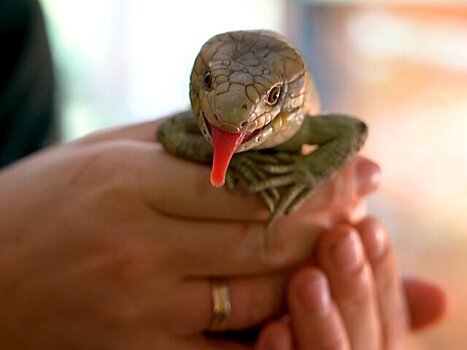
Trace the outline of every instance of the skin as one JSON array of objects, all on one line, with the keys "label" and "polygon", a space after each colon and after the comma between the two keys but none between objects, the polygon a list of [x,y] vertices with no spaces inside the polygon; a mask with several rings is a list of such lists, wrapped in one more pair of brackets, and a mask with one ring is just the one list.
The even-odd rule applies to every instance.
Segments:
[{"label": "skin", "polygon": [[405,349],[412,348],[414,337],[409,337],[409,331],[423,329],[443,318],[446,308],[446,295],[439,287],[414,278],[400,280],[394,253],[384,226],[375,218],[367,217],[353,226],[345,225],[337,226],[324,234],[317,247],[314,262],[299,269],[293,276],[288,285],[287,301],[289,313],[287,321],[281,320],[272,321],[264,327],[256,345],[256,350],[295,350],[394,349]]},{"label": "skin", "polygon": [[[362,197],[375,189],[379,182],[379,168],[372,162],[359,158],[344,169],[330,182],[317,189],[303,208],[289,217],[281,219],[270,233],[262,223],[268,214],[256,199],[245,194],[213,189],[205,180],[209,175],[209,169],[199,164],[189,163],[170,155],[154,140],[153,131],[158,123],[147,123],[97,133],[76,141],[46,150],[0,171],[0,309],[3,313],[0,328],[0,349],[251,349],[254,345],[243,345],[233,341],[208,338],[204,334],[209,327],[211,315],[210,278],[226,276],[230,283],[233,310],[226,329],[236,330],[260,324],[280,310],[289,275],[309,259],[311,249],[321,231],[343,221],[356,222],[362,219]],[[301,333],[286,333],[298,339]]]}]

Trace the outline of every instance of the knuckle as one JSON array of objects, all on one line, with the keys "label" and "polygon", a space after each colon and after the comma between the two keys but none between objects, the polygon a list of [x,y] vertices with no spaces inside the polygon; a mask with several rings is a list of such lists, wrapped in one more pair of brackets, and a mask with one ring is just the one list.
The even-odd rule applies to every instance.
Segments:
[{"label": "knuckle", "polygon": [[286,268],[295,267],[309,260],[312,253],[323,231],[322,226],[311,224],[308,216],[298,212],[283,217],[278,220],[271,226],[267,228],[257,236],[261,237],[259,249],[259,255],[262,261],[273,270],[288,269]]},{"label": "knuckle", "polygon": [[144,310],[141,306],[141,298],[136,297],[133,293],[128,293],[132,288],[143,280],[147,270],[147,263],[145,262],[144,255],[131,248],[132,252],[125,251],[114,246],[114,249],[109,249],[99,257],[95,258],[95,263],[94,272],[90,272],[95,278],[102,289],[107,289],[108,293],[101,297],[104,299],[97,305],[95,312],[99,314],[106,323],[114,325],[120,325],[128,322],[137,320],[143,314]]},{"label": "knuckle", "polygon": [[286,253],[283,248],[282,239],[275,228],[269,229],[262,225],[259,226],[252,223],[247,222],[242,225],[242,236],[245,238],[242,244],[245,250],[245,257],[254,257],[255,261],[266,270],[275,270],[276,267],[281,265],[286,258]]},{"label": "knuckle", "polygon": [[262,238],[263,238],[261,244],[259,248],[260,260],[264,262],[267,266],[271,266],[273,268],[280,268],[284,266],[289,265],[291,258],[290,253],[285,247],[285,243],[281,235],[276,232],[265,232]]},{"label": "knuckle", "polygon": [[350,281],[347,288],[343,289],[343,296],[344,302],[357,308],[363,305],[366,305],[372,302],[375,295],[374,283],[372,274],[370,269],[367,265],[363,265],[361,269],[355,274],[348,277],[353,281]]},{"label": "knuckle", "polygon": [[114,232],[107,235],[112,237],[105,237],[101,240],[105,241],[102,253],[97,253],[101,256],[97,260],[97,262],[101,277],[110,282],[124,286],[136,280],[143,280],[149,268],[151,257],[151,253],[148,248],[144,239],[140,239],[135,236],[124,233],[122,234]]},{"label": "knuckle", "polygon": [[100,145],[94,145],[92,149],[84,149],[81,156],[75,164],[71,182],[75,185],[82,183],[96,182],[108,184],[123,178],[127,179],[131,173],[130,173],[127,159],[131,159],[131,145],[126,141],[108,141]]},{"label": "knuckle", "polygon": [[292,237],[296,232],[292,235],[290,231],[282,229],[280,223],[276,223],[270,230],[266,230],[260,234],[261,239],[258,248],[259,259],[264,265],[268,266],[273,270],[283,269],[298,265],[308,258],[318,235],[313,233],[308,228],[306,238],[301,240],[296,237]]}]

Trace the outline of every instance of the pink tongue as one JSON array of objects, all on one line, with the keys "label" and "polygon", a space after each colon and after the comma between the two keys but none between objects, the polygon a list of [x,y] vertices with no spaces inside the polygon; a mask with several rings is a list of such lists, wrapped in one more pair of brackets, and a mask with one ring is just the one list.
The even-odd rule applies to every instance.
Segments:
[{"label": "pink tongue", "polygon": [[210,180],[212,185],[216,187],[222,187],[225,182],[225,176],[231,159],[237,147],[243,140],[245,136],[245,133],[230,133],[217,128],[215,126],[211,126],[211,132],[214,154]]}]

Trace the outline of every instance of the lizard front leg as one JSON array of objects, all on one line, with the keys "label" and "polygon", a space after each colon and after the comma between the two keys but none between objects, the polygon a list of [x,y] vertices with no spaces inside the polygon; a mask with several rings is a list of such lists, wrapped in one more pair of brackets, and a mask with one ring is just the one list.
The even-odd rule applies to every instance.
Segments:
[{"label": "lizard front leg", "polygon": [[[276,148],[279,152],[274,155],[274,162],[270,161],[266,158],[257,160],[257,166],[260,171],[268,173],[266,179],[251,184],[250,189],[255,192],[273,188],[281,189],[281,196],[270,218],[270,223],[284,213],[288,214],[299,207],[313,189],[327,180],[350,159],[354,157],[366,139],[367,129],[366,124],[356,118],[344,115],[331,114],[305,118],[304,124],[298,133],[290,140]],[[290,150],[299,149],[302,144],[316,145],[317,149],[310,154],[304,155],[289,153]],[[271,154],[266,156],[270,158]]]},{"label": "lizard front leg", "polygon": [[210,163],[212,160],[213,153],[211,145],[204,139],[195,121],[191,111],[185,111],[174,115],[165,120],[157,129],[157,139],[165,148],[170,153],[176,156],[197,162]]},{"label": "lizard front leg", "polygon": [[[213,153],[212,147],[205,139],[202,135],[194,119],[191,111],[185,111],[171,116],[160,125],[157,130],[157,139],[169,153],[189,160],[208,164],[212,163]],[[238,154],[234,158],[226,176],[226,183],[229,190],[234,190],[239,179],[243,179],[248,184],[252,184],[262,180],[266,179],[266,175],[262,176],[256,171],[248,171],[251,165],[255,168],[254,164],[242,154]],[[279,197],[278,189],[272,188],[270,189],[260,190],[256,191],[258,196],[272,213],[275,208],[275,203]]]}]

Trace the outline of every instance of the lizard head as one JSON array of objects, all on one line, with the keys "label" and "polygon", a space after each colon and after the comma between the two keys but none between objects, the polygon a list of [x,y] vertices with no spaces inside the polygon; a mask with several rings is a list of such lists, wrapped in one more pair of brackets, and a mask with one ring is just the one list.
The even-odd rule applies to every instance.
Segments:
[{"label": "lizard head", "polygon": [[190,97],[193,111],[198,125],[203,135],[213,146],[214,154],[211,183],[216,186],[222,186],[227,168],[234,153],[246,151],[254,148],[271,147],[285,141],[284,136],[276,137],[286,128],[291,135],[297,131],[302,121],[308,72],[301,56],[281,35],[267,31],[237,31],[217,35],[207,41],[202,47],[195,61],[191,76],[190,89]]}]

